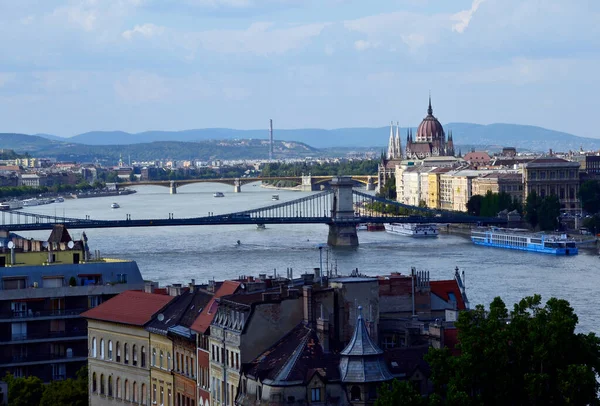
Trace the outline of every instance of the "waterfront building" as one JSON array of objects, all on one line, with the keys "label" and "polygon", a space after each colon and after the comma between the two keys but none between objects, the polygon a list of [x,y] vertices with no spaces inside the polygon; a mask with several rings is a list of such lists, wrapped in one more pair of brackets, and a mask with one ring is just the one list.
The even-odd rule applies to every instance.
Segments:
[{"label": "waterfront building", "polygon": [[452,203],[451,210],[466,212],[467,210],[467,203],[470,199],[472,195],[472,184],[473,180],[488,172],[482,171],[467,169],[457,170],[451,174],[451,183],[452,193],[450,194]]},{"label": "waterfront building", "polygon": [[441,209],[440,196],[440,176],[445,173],[450,172],[452,168],[444,167],[442,168],[435,168],[428,173],[428,193],[426,201],[428,208],[433,209]]},{"label": "waterfront building", "polygon": [[559,199],[562,211],[571,212],[577,212],[581,210],[579,198],[578,199],[580,182],[579,172],[580,164],[577,162],[573,162],[560,158],[551,156],[537,158],[523,165],[523,183],[524,191],[523,200],[526,201],[527,197],[532,191],[536,192],[538,196],[543,197],[550,195],[556,195]]},{"label": "waterfront building", "polygon": [[447,156],[454,156],[455,153],[454,148],[452,133],[450,132],[447,139],[443,127],[436,117],[434,116],[430,96],[427,114],[417,129],[416,136],[413,140],[412,130],[407,136],[406,147],[406,159],[423,159],[428,157]]},{"label": "waterfront building", "polygon": [[163,293],[152,293],[152,286],[147,286],[147,291],[127,291],[82,314],[88,321],[88,368],[90,405],[105,405],[127,403],[149,405],[157,399],[156,386],[151,389],[150,382],[150,365],[157,364],[156,355],[151,352],[150,332],[146,328],[155,315],[159,314],[175,297]]},{"label": "waterfront building", "polygon": [[0,231],[0,282],[0,369],[2,373],[9,372],[18,377],[34,375],[46,382],[76,377],[76,371],[86,364],[88,352],[86,322],[80,314],[126,290],[143,288],[143,280],[136,263],[132,261],[92,257],[84,232],[79,240],[73,240],[67,229],[61,225],[56,225],[47,241],[28,239],[6,231]]},{"label": "waterfront building", "polygon": [[485,196],[488,192],[495,193],[507,193],[514,200],[523,201],[523,191],[522,174],[516,171],[511,172],[503,171],[494,171],[496,172],[487,173],[477,178],[473,179],[472,186],[473,190],[471,194]]}]

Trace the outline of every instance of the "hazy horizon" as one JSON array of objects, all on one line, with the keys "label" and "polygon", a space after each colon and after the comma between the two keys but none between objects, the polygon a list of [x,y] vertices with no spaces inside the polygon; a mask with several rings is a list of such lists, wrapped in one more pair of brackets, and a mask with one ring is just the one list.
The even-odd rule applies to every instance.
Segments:
[{"label": "hazy horizon", "polygon": [[595,117],[595,97],[600,88],[595,76],[600,69],[600,2],[555,0],[383,0],[371,3],[360,0],[80,0],[50,1],[0,2],[0,132],[41,133],[67,137],[91,131],[176,131],[207,128],[267,129],[270,117],[280,129],[385,127],[392,119],[404,127],[418,125],[426,113],[428,95],[431,91],[434,113],[442,123],[501,123],[537,126],[585,137],[600,138],[594,128],[579,118]]}]

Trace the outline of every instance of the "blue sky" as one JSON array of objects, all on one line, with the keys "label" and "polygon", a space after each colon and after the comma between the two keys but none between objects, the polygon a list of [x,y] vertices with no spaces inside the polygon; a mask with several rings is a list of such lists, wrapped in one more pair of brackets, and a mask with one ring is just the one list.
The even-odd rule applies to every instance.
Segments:
[{"label": "blue sky", "polygon": [[417,125],[426,112],[428,92],[432,93],[435,114],[443,123],[460,121],[485,124],[499,122],[537,125],[591,137],[600,137],[594,126],[600,91],[600,2],[596,0],[155,0],[22,0],[16,1],[0,0],[0,132],[49,133],[68,136],[91,130],[175,130],[212,127],[266,128],[271,117],[276,128],[325,128],[385,126],[391,119],[405,125]]}]

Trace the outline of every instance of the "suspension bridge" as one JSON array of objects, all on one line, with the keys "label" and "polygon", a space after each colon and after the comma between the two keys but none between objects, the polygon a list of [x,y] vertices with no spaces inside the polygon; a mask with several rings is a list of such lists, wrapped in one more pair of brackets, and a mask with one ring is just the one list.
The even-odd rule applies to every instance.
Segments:
[{"label": "suspension bridge", "polygon": [[[170,213],[168,218],[134,219],[128,213],[125,220],[98,220],[87,217],[83,219],[77,218],[43,215],[19,211],[1,212],[1,227],[10,231],[23,231],[50,230],[57,224],[62,224],[71,229],[118,228],[174,226],[286,224],[325,224],[329,226],[328,244],[334,246],[358,246],[358,237],[356,226],[360,223],[465,223],[489,225],[495,224],[502,225],[507,221],[500,218],[485,218],[472,216],[462,213],[451,212],[411,206],[367,194],[353,189],[354,183],[351,177],[340,176],[332,178],[331,189],[298,199],[269,206],[232,213],[188,218],[176,218]],[[388,213],[381,213],[381,205],[386,205]]]}]

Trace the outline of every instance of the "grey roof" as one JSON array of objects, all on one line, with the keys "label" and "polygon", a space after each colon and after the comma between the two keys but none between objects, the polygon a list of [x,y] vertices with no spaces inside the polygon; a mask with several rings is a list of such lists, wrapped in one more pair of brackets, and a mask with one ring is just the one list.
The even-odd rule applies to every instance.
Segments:
[{"label": "grey roof", "polygon": [[342,382],[358,383],[371,382],[382,382],[391,380],[393,377],[389,370],[383,357],[383,352],[370,338],[362,317],[362,306],[358,307],[359,313],[355,330],[352,338],[347,346],[341,353],[340,366],[340,375]]}]

